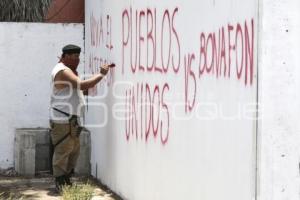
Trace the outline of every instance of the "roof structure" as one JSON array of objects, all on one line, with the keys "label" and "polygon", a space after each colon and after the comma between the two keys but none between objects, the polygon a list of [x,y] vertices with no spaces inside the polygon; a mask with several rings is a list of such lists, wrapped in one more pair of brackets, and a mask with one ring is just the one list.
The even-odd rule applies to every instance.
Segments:
[{"label": "roof structure", "polygon": [[52,2],[52,0],[1,0],[0,3],[0,21],[5,22],[43,22],[48,9]]}]

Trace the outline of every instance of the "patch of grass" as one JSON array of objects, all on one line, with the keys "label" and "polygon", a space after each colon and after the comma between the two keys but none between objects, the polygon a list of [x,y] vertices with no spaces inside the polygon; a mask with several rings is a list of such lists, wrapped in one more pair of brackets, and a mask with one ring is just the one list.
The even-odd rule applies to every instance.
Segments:
[{"label": "patch of grass", "polygon": [[0,200],[23,200],[23,197],[22,196],[18,194],[14,194],[9,192],[9,193],[4,192],[0,192]]},{"label": "patch of grass", "polygon": [[72,186],[67,186],[63,187],[62,192],[62,194],[63,200],[90,200],[93,196],[94,188],[91,184],[87,183],[85,184],[75,184]]}]

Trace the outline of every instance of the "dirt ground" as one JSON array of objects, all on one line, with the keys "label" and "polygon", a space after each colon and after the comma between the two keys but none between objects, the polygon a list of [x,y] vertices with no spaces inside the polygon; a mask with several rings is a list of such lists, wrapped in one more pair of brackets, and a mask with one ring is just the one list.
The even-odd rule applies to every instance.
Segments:
[{"label": "dirt ground", "polygon": [[[34,200],[42,199],[43,200],[56,200],[63,199],[61,195],[56,192],[54,183],[54,179],[49,175],[39,175],[33,178],[29,178],[17,176],[13,174],[14,175],[6,175],[0,174],[0,200],[12,199],[23,200],[27,199]],[[98,181],[91,177],[82,177],[76,176],[72,178],[72,182],[80,184],[89,182],[88,183],[92,185],[94,189],[94,192],[92,200],[123,200],[115,194],[106,187],[98,182]]]}]

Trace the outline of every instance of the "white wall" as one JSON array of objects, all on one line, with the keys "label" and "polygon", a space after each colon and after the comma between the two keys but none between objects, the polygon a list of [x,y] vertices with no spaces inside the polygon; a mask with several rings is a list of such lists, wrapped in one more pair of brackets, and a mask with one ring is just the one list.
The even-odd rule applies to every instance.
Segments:
[{"label": "white wall", "polygon": [[[255,197],[256,114],[255,109],[257,83],[257,10],[258,6],[256,1],[221,0],[179,1],[146,1],[86,0],[86,71],[92,73],[98,72],[97,68],[101,63],[114,61],[118,67],[93,91],[94,97],[90,97],[86,124],[92,131],[92,174],[126,199],[135,200],[174,200],[178,199],[225,200],[249,200]],[[170,64],[166,72],[140,69],[147,66],[151,67],[154,52],[156,52],[156,62],[154,66],[158,68],[167,67],[170,44]],[[212,50],[215,54],[214,70],[210,71],[209,66],[199,75],[199,71],[203,69],[204,52],[207,52],[207,61],[212,59]],[[135,110],[132,105],[133,120],[119,119],[129,114],[126,96],[134,96]],[[216,48],[212,48],[211,37],[207,49],[201,47],[211,32],[214,36]],[[151,97],[155,96],[154,102],[147,106],[146,84],[149,84]],[[136,72],[131,68],[131,59],[134,66],[135,60],[138,68]],[[221,67],[221,74],[216,75],[216,66]],[[155,129],[158,116],[159,131],[156,133]],[[158,29],[150,34],[154,23]],[[147,110],[153,106],[153,116]],[[164,25],[163,40],[161,36],[162,24]],[[157,41],[155,51],[153,47],[153,41]],[[150,124],[149,132],[144,128]],[[177,67],[179,57],[180,61],[178,72]],[[105,125],[96,127],[101,122]],[[221,35],[224,29],[224,39]],[[253,72],[249,72],[252,66]],[[225,62],[227,66],[225,73]]]},{"label": "white wall", "polygon": [[299,37],[300,33],[300,4],[299,0],[281,1],[264,0],[260,2],[260,16],[261,20],[260,29],[260,46],[259,59],[260,73],[259,100],[262,113],[260,117],[259,136],[260,155],[259,168],[259,200],[281,200],[283,199],[296,200],[300,198],[300,175],[300,163],[300,122],[299,124],[300,117],[300,64],[300,41]]},{"label": "white wall", "polygon": [[[38,127],[48,127],[48,110],[50,99],[50,74],[52,69],[57,62],[58,58],[61,54],[61,48],[68,43],[74,43],[83,46],[83,24],[50,24],[28,23],[0,23],[0,78],[1,82],[0,87],[0,122],[1,126],[0,143],[0,168],[13,167],[13,155],[14,133],[15,128]],[[83,68],[83,61],[80,67]]]}]

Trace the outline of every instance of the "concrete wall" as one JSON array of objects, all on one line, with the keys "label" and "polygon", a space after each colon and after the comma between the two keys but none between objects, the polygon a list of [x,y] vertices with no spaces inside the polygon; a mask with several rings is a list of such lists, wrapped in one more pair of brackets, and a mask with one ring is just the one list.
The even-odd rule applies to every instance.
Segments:
[{"label": "concrete wall", "polygon": [[115,62],[117,66],[104,81],[90,92],[93,96],[88,99],[89,104],[86,119],[86,124],[92,132],[92,174],[126,199],[134,200],[173,199],[190,199],[213,200],[217,199],[246,200],[253,199],[255,195],[256,131],[255,109],[257,96],[257,11],[258,6],[256,1],[221,0],[179,1],[126,1],[86,0],[86,64],[85,71],[90,74],[99,72],[98,66],[106,62]]},{"label": "concrete wall", "polygon": [[[28,23],[0,23],[0,78],[1,82],[0,87],[0,122],[1,126],[0,143],[0,168],[13,167],[13,149],[15,129],[20,128],[48,127],[48,118],[49,114],[48,110],[50,99],[50,74],[52,69],[57,62],[58,58],[61,54],[61,47],[69,43],[75,43],[83,47],[83,24],[50,24]],[[80,66],[83,68],[83,61]]]},{"label": "concrete wall", "polygon": [[264,0],[260,2],[260,15],[261,21],[259,29],[260,33],[259,64],[260,68],[259,89],[260,93],[259,98],[260,106],[261,110],[259,130],[259,145],[260,149],[259,160],[259,200],[277,200],[288,199],[293,200],[300,199],[300,164],[300,126],[299,122],[300,116],[300,95],[299,91],[300,87],[300,41],[299,37],[300,33],[300,4],[299,0],[281,1]]}]

